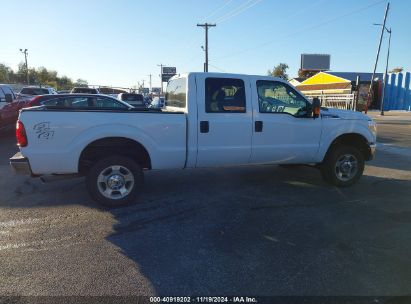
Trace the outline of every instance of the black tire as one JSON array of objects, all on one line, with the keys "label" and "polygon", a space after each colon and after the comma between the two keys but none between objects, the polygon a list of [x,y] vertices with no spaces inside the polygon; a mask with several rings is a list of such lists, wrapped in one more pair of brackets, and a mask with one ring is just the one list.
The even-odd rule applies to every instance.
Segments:
[{"label": "black tire", "polygon": [[[325,181],[333,185],[340,187],[347,187],[352,185],[356,183],[361,177],[363,173],[365,164],[364,157],[360,151],[356,148],[352,146],[341,145],[337,145],[330,148],[323,162],[320,167],[322,176]],[[344,170],[341,169],[342,166],[337,165],[337,162],[342,161],[340,160],[346,156],[352,156],[346,158],[352,161],[347,161],[351,165],[347,165],[350,173],[348,173],[344,177]],[[356,161],[356,170],[349,168],[353,168],[354,161]],[[347,167],[344,168],[346,171]]]},{"label": "black tire", "polygon": [[[134,203],[137,195],[141,189],[143,182],[143,172],[138,163],[127,157],[121,156],[111,156],[97,161],[90,169],[86,176],[86,183],[87,189],[92,199],[101,205],[110,208],[123,206]],[[103,178],[106,181],[98,183],[99,177]],[[122,187],[118,190],[116,189],[123,183],[125,187]],[[116,168],[119,167],[118,171],[113,171],[112,168],[118,169]],[[113,188],[118,187],[113,190],[109,185],[113,186]],[[104,189],[109,193],[105,194]],[[112,195],[109,195],[110,191]],[[121,193],[122,190],[124,194]]]}]

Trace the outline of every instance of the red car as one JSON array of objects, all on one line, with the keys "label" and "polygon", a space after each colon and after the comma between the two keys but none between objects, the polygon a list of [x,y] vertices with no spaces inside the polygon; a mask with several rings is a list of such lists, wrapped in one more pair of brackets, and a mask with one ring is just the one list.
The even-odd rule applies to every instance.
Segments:
[{"label": "red car", "polygon": [[16,96],[10,86],[2,84],[0,84],[0,128],[3,128],[8,125],[13,124],[17,121],[18,113],[19,115],[19,110],[23,107],[22,103],[16,100]]}]

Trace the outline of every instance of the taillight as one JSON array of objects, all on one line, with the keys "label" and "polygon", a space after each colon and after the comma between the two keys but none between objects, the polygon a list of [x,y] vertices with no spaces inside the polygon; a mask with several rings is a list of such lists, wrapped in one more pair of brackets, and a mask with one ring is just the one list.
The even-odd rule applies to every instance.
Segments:
[{"label": "taillight", "polygon": [[26,147],[28,143],[27,138],[26,131],[23,123],[19,120],[18,120],[16,124],[16,131],[17,145],[20,147]]}]

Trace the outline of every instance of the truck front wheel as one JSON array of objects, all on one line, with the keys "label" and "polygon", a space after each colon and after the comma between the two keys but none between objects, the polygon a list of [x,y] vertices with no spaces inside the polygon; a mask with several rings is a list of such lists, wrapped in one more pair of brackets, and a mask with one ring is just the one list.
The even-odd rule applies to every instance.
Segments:
[{"label": "truck front wheel", "polygon": [[88,191],[93,200],[106,207],[117,207],[126,205],[134,202],[143,182],[143,173],[141,167],[134,161],[128,157],[118,156],[111,156],[97,161],[91,168],[86,176],[86,183]]},{"label": "truck front wheel", "polygon": [[338,145],[331,148],[320,167],[323,178],[325,181],[339,187],[347,187],[356,183],[362,175],[364,170],[364,158],[361,152],[356,148],[352,146],[342,145]]}]

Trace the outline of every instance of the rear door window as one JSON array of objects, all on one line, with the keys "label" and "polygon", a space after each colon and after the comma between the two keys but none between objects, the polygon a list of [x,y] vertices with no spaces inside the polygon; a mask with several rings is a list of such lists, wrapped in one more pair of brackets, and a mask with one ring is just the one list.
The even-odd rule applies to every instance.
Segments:
[{"label": "rear door window", "polygon": [[224,113],[228,112],[235,113],[242,113],[246,112],[246,102],[244,81],[240,79],[228,78],[207,78],[205,82],[206,89],[205,92],[205,97],[206,113]]}]

